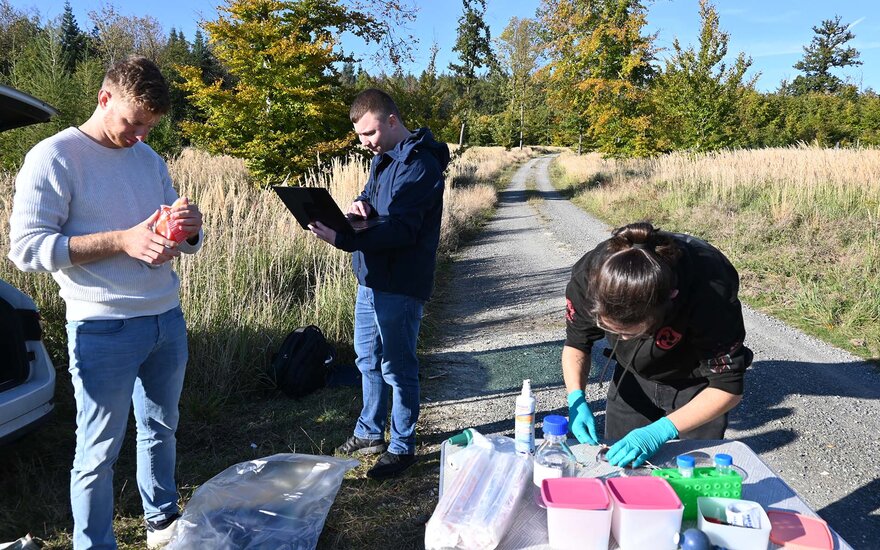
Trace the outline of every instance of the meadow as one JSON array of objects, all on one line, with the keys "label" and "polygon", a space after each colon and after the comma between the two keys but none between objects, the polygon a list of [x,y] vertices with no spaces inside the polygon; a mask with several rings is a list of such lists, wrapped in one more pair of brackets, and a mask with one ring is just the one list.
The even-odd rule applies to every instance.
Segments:
[{"label": "meadow", "polygon": [[580,156],[564,152],[552,165],[553,182],[571,197],[575,203],[615,226],[646,218],[663,229],[688,233],[707,239],[726,254],[740,272],[743,301],[867,359],[880,360],[880,149],[829,149],[804,146],[750,150],[732,150],[701,154],[680,152],[643,160],[606,160],[594,154]]},{"label": "meadow", "polygon": [[[178,191],[198,203],[204,215],[206,240],[200,253],[175,260],[181,283],[181,300],[189,329],[190,359],[181,407],[182,420],[178,433],[178,476],[183,502],[204,481],[234,463],[282,452],[328,454],[350,434],[360,406],[360,388],[328,388],[299,401],[288,400],[273,389],[265,368],[286,333],[304,324],[317,324],[339,350],[339,362],[352,362],[353,307],[356,287],[348,255],[325,244],[300,228],[273,191],[256,188],[241,161],[188,149],[168,163]],[[71,527],[67,488],[73,451],[74,409],[67,366],[63,303],[49,274],[21,274],[6,258],[9,244],[6,236],[0,246],[0,277],[32,296],[41,310],[46,343],[57,369],[56,412],[51,422],[32,435],[5,447],[0,457],[0,541],[13,540],[29,532],[45,540],[47,548],[69,548]],[[447,174],[439,257],[446,262],[462,240],[473,234],[493,211],[497,185],[511,168],[532,155],[531,149],[509,151],[485,146],[456,154]],[[389,537],[423,537],[423,526],[404,515],[379,530],[373,525],[388,496],[381,484],[367,483],[363,475],[370,462],[349,473],[326,525],[320,545],[327,548],[373,547]],[[116,466],[116,532],[121,548],[142,548],[144,539],[139,498],[134,480],[134,448],[130,434]],[[368,161],[359,156],[334,160],[310,174],[303,183],[328,187],[343,209],[360,192],[367,177]],[[0,225],[7,236],[12,203],[14,173],[0,173]],[[423,494],[427,483],[436,485],[436,475],[431,482],[419,480],[398,490]],[[421,499],[412,516],[419,518],[432,506],[431,499]],[[428,307],[422,337],[431,338],[431,311]],[[408,493],[402,502],[417,502],[419,498]],[[419,468],[436,469],[436,463],[427,462]]]}]

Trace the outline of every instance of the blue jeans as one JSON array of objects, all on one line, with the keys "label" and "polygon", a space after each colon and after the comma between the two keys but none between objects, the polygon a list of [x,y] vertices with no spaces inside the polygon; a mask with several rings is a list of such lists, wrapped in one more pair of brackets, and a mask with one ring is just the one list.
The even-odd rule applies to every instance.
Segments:
[{"label": "blue jeans", "polygon": [[113,512],[113,471],[125,434],[130,408],[133,403],[137,432],[137,482],[147,521],[161,521],[178,512],[175,478],[176,446],[175,433],[179,420],[178,405],[188,356],[186,326],[181,309],[177,307],[160,315],[114,320],[72,321],[67,324],[70,369],[77,408],[76,448],[71,477],[71,503],[74,522],[73,548],[117,548],[112,528]]},{"label": "blue jeans", "polygon": [[354,431],[355,436],[368,439],[383,438],[388,410],[389,386],[392,394],[390,452],[397,454],[415,454],[415,428],[419,413],[419,398],[418,361],[416,355],[416,348],[423,308],[423,301],[405,295],[376,291],[359,285],[355,310],[354,348],[357,355],[356,364],[362,374],[363,408]]}]

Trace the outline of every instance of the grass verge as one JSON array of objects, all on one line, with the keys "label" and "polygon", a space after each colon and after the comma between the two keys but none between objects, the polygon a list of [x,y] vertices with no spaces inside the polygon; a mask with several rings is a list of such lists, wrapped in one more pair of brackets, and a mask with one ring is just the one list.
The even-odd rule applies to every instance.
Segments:
[{"label": "grass verge", "polygon": [[828,342],[876,363],[880,355],[880,228],[880,149],[819,149],[805,146],[775,149],[730,151],[705,154],[676,153],[652,159],[613,161],[590,155],[562,154],[555,162],[550,175],[558,188],[574,197],[574,202],[615,227],[644,218],[662,228],[696,235],[713,243],[727,255],[740,272],[742,300]]}]

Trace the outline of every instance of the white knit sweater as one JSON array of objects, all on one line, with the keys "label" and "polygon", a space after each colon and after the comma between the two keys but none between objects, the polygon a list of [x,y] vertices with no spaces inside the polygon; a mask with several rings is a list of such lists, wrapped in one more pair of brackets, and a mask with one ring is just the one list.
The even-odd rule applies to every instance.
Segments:
[{"label": "white knit sweater", "polygon": [[[13,210],[10,220],[10,258],[22,271],[49,271],[60,286],[60,294],[67,304],[67,320],[116,319],[160,314],[179,304],[179,281],[169,261],[156,268],[122,253],[98,261],[77,265],[71,263],[69,252],[69,237],[131,228],[144,221],[162,204],[171,204],[178,196],[173,187],[164,161],[146,144],[138,143],[132,147],[115,149],[102,146],[75,128],[68,128],[36,145],[27,155],[16,180]],[[202,235],[195,246],[185,242],[180,245],[181,252],[192,253],[201,248]]]}]

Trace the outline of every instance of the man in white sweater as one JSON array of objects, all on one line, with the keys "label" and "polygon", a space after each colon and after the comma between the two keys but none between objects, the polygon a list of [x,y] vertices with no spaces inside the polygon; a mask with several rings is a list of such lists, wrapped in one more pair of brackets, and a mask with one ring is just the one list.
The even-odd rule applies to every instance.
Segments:
[{"label": "man in white sweater", "polygon": [[144,508],[148,547],[157,549],[170,538],[178,513],[175,473],[178,406],[188,354],[186,328],[179,303],[179,281],[169,262],[181,253],[194,253],[202,246],[202,214],[185,197],[170,215],[184,231],[180,244],[153,232],[161,205],[171,205],[178,198],[163,159],[142,141],[170,107],[168,85],[155,63],[139,56],[116,63],[106,74],[93,115],[78,128],[69,128],[37,144],[27,155],[17,178],[10,232],[10,259],[23,271],[52,272],[66,305],[69,365],[77,407],[76,447],[70,486],[75,549],[117,548],[113,532],[113,466],[119,454],[132,404],[137,426],[137,482]]}]

